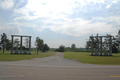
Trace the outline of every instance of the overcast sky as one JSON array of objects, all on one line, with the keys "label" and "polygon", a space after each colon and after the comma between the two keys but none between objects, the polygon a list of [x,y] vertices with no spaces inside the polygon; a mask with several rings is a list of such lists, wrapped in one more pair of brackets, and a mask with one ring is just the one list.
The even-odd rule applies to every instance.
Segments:
[{"label": "overcast sky", "polygon": [[61,45],[63,45],[67,47],[70,47],[72,43],[76,44],[76,47],[85,47],[86,39],[88,39],[91,34],[96,35],[98,32],[100,36],[101,35],[111,34],[113,35],[117,34],[118,30],[120,30],[120,0],[0,0],[0,34],[5,33],[6,33],[9,39],[11,39],[11,35],[16,35],[14,34],[32,36],[32,47],[34,47],[34,43],[37,36],[44,40],[44,43],[46,43],[52,48],[57,48]]}]

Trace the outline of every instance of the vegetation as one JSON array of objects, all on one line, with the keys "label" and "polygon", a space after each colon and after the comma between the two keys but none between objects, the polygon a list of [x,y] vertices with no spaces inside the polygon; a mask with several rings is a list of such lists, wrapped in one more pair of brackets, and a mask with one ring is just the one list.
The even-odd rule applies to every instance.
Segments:
[{"label": "vegetation", "polygon": [[8,39],[7,38],[6,45],[6,50],[10,50],[11,48],[11,41]]},{"label": "vegetation", "polygon": [[6,49],[7,37],[5,33],[4,32],[2,36],[1,34],[1,40],[0,44],[3,48],[3,54],[4,52],[5,47]]},{"label": "vegetation", "polygon": [[[113,36],[109,34],[105,35],[108,36],[112,36],[112,49],[112,53],[118,53],[118,48],[120,48],[120,30],[119,30],[117,35],[115,36]],[[91,36],[89,39],[89,41],[86,41],[86,47],[85,45],[86,49],[90,49],[92,45],[92,43],[91,39],[93,40],[93,47],[94,49],[99,51],[100,45],[99,46],[100,42],[100,38],[98,38],[98,33],[95,38],[94,38],[90,38],[94,36]],[[103,42],[102,43],[102,48],[105,50],[109,49],[109,44],[110,42],[108,37],[105,37]]]},{"label": "vegetation", "polygon": [[20,48],[20,42],[18,38],[16,38],[13,43],[14,49],[15,50],[17,50],[19,48],[20,50],[19,46]]},{"label": "vegetation", "polygon": [[62,52],[66,51],[65,50],[65,46],[62,45],[58,47],[60,48],[55,50],[55,51]]},{"label": "vegetation", "polygon": [[54,50],[60,52],[69,51],[74,51],[78,50],[75,46],[75,44],[72,44],[71,47],[66,47],[62,45],[58,47],[60,48],[56,49]]},{"label": "vegetation", "polygon": [[88,52],[64,52],[65,56],[64,58],[75,59],[76,59],[80,62],[82,63],[95,64],[99,64],[102,65],[100,64],[107,65],[120,65],[120,53],[116,54],[113,54],[113,56],[90,56],[90,53]]},{"label": "vegetation", "polygon": [[71,50],[74,51],[76,48],[75,44],[72,44],[71,46]]},{"label": "vegetation", "polygon": [[25,39],[25,43],[23,43],[27,46],[24,47],[28,48],[29,46],[28,47],[29,43],[29,38],[27,36]]},{"label": "vegetation", "polygon": [[49,48],[47,44],[44,44],[44,41],[38,37],[36,37],[35,46],[36,44],[37,51],[37,55],[39,50],[41,50],[39,51],[45,52],[49,50]]},{"label": "vegetation", "polygon": [[49,48],[47,44],[44,44],[43,46],[43,50],[42,51],[44,52],[49,51]]},{"label": "vegetation", "polygon": [[6,51],[5,50],[5,54],[2,54],[2,52],[0,52],[0,61],[12,61],[25,60],[29,60],[33,58],[42,58],[50,56],[55,55],[55,52],[49,51],[45,53],[39,52],[41,54],[36,54],[36,52],[35,51],[31,51],[31,55],[27,54],[10,54],[10,52]]}]

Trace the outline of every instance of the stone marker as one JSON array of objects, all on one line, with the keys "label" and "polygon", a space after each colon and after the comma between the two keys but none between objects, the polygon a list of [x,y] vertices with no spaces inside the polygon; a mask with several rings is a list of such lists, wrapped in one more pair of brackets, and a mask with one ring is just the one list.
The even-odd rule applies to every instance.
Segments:
[{"label": "stone marker", "polygon": [[18,54],[20,52],[18,50],[14,50],[14,54]]},{"label": "stone marker", "polygon": [[95,51],[95,56],[98,56],[99,54],[99,52],[97,51]]},{"label": "stone marker", "polygon": [[27,54],[27,50],[23,50],[25,51],[22,53]]},{"label": "stone marker", "polygon": [[104,56],[108,56],[108,51],[104,51]]}]

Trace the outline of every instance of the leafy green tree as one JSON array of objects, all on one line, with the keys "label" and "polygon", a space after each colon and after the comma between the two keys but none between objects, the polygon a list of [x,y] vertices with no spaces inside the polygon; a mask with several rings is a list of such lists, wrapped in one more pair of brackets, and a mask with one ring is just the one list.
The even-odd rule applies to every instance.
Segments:
[{"label": "leafy green tree", "polygon": [[5,33],[4,32],[1,36],[1,43],[0,44],[3,48],[3,54],[4,52],[4,48],[5,50],[6,46],[7,37]]},{"label": "leafy green tree", "polygon": [[85,47],[87,50],[91,48],[91,41],[86,41],[86,43]]},{"label": "leafy green tree", "polygon": [[64,52],[65,50],[65,46],[61,45],[60,47],[59,45],[59,52]]},{"label": "leafy green tree", "polygon": [[112,52],[114,53],[118,53],[118,48],[120,48],[120,30],[119,30],[117,35],[114,37],[113,36],[112,45]]},{"label": "leafy green tree", "polygon": [[[93,37],[93,47],[94,49],[98,49],[99,52],[99,46],[100,42],[98,41],[100,41],[98,37],[98,33],[94,39]],[[88,49],[92,47],[91,44],[92,46],[92,37],[94,36],[90,36],[89,39],[89,41],[86,41],[86,46],[85,44],[86,49]]]},{"label": "leafy green tree", "polygon": [[37,49],[37,53],[38,55],[38,50],[41,50],[42,52],[43,48],[44,44],[43,46],[44,43],[43,40],[38,37],[36,37],[36,39],[35,44]]},{"label": "leafy green tree", "polygon": [[119,29],[117,36],[116,34],[115,44],[116,42],[116,47],[119,48],[120,48],[120,30]]},{"label": "leafy green tree", "polygon": [[[104,49],[109,49],[109,37],[105,37],[103,44]],[[108,34],[105,36],[113,36],[109,34]],[[113,39],[112,38],[112,40],[113,40]]]},{"label": "leafy green tree", "polygon": [[45,52],[49,50],[49,48],[47,44],[44,44],[43,48],[43,52]]},{"label": "leafy green tree", "polygon": [[28,36],[26,39],[25,37],[25,43],[27,49],[28,47],[29,41]]},{"label": "leafy green tree", "polygon": [[19,45],[20,47],[20,42],[18,38],[16,38],[13,43],[14,44],[14,48],[17,49],[18,49]]},{"label": "leafy green tree", "polygon": [[75,50],[76,48],[75,44],[72,44],[71,47],[72,50]]},{"label": "leafy green tree", "polygon": [[10,50],[11,48],[11,44],[12,44],[10,40],[8,38],[6,41],[6,50]]}]

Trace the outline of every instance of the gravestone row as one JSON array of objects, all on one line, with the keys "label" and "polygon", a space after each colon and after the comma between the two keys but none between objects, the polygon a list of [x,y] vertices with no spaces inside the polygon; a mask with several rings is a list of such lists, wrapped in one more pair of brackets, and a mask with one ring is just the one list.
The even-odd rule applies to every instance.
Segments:
[{"label": "gravestone row", "polygon": [[[14,54],[19,54],[19,50],[14,50]],[[27,54],[27,50],[23,50],[23,54]]]},{"label": "gravestone row", "polygon": [[[108,51],[104,51],[104,56],[108,56]],[[95,56],[99,56],[99,52],[97,51],[95,51]]]}]

